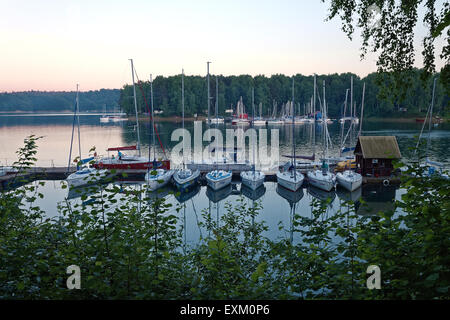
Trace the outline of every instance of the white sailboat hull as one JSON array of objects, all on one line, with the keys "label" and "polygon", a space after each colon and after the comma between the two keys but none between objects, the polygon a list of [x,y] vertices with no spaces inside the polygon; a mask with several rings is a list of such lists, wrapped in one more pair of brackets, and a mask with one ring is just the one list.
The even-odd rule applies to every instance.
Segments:
[{"label": "white sailboat hull", "polygon": [[214,190],[218,190],[223,188],[230,184],[232,179],[232,175],[231,172],[229,172],[218,170],[220,171],[214,171],[210,172],[206,175],[207,185],[211,187]]},{"label": "white sailboat hull", "polygon": [[87,170],[80,170],[69,175],[66,179],[67,183],[72,187],[77,187],[85,185],[94,184],[99,182],[99,181],[107,176],[108,172],[107,170],[99,170],[91,168]]},{"label": "white sailboat hull", "polygon": [[254,171],[245,171],[240,173],[242,184],[248,187],[253,190],[255,190],[262,185],[263,185],[265,179],[265,175],[262,172],[258,171],[252,172]]},{"label": "white sailboat hull", "polygon": [[330,191],[335,187],[336,181],[336,177],[335,175],[331,173],[327,173],[327,175],[323,175],[321,170],[314,170],[316,171],[311,171],[307,173],[308,180],[309,184],[315,187],[326,191]]},{"label": "white sailboat hull", "polygon": [[277,175],[277,180],[278,184],[287,189],[295,192],[296,191],[302,186],[304,180],[304,176],[301,172],[297,170],[296,173],[295,178],[291,171],[282,172],[278,172]]},{"label": "white sailboat hull", "polygon": [[198,170],[192,170],[188,169],[186,170],[180,170],[174,173],[173,178],[176,186],[180,189],[186,189],[196,184],[197,184],[200,175],[200,171]]},{"label": "white sailboat hull", "polygon": [[169,183],[174,173],[174,171],[173,170],[169,170],[157,169],[155,175],[152,174],[152,171],[146,173],[145,178],[147,182],[149,191],[153,191],[166,185]]},{"label": "white sailboat hull", "polygon": [[357,173],[348,174],[347,171],[343,173],[337,173],[336,176],[337,183],[344,188],[350,191],[353,191],[357,189],[361,186],[362,182],[362,176]]}]

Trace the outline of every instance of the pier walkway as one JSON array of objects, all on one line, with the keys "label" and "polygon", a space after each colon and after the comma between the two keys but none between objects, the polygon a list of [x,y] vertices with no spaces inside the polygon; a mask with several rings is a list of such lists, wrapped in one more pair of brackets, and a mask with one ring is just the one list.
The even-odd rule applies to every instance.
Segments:
[{"label": "pier walkway", "polygon": [[[71,167],[68,171],[66,167],[34,167],[19,173],[11,173],[0,177],[0,190],[15,188],[28,183],[38,180],[64,180],[71,173],[75,172],[77,168]],[[363,184],[400,184],[400,177],[363,177]],[[145,172],[141,170],[125,170],[128,177],[143,178]],[[277,182],[276,171],[272,171],[270,172],[264,172],[265,176],[265,181],[270,181]],[[240,180],[240,172],[244,170],[252,170],[246,167],[238,170],[232,170],[233,175],[233,179]],[[205,167],[200,169],[202,176],[213,168]],[[119,175],[124,171],[117,170],[115,175]],[[305,181],[307,181],[306,170],[301,170],[305,175]]]}]

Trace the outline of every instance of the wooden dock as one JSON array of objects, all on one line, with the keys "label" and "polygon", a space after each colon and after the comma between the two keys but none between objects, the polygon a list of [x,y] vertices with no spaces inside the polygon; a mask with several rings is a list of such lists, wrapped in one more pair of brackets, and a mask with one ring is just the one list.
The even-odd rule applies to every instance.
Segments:
[{"label": "wooden dock", "polygon": [[68,174],[70,174],[76,171],[76,167],[70,168],[68,171],[67,167],[33,167],[25,170],[14,173],[10,173],[6,175],[0,177],[0,190],[4,189],[8,189],[15,188],[33,181],[40,180],[62,180],[66,178]]},{"label": "wooden dock", "polygon": [[[0,177],[0,190],[16,188],[22,185],[38,180],[62,180],[66,179],[67,175],[76,171],[75,166],[67,170],[67,167],[34,167],[18,173],[11,173]],[[400,177],[363,177],[362,184],[372,184],[395,185],[400,184]],[[138,170],[129,170],[123,171],[117,170],[115,174],[119,176],[124,172],[126,172],[127,177],[142,180],[146,171]],[[251,165],[244,165],[238,168],[234,163],[233,167],[230,167],[233,174],[233,180],[237,181],[240,180],[240,171],[251,170]],[[265,172],[265,181],[277,182],[276,171],[271,171],[269,172]],[[206,165],[199,168],[203,177],[208,172],[215,169],[214,165]],[[305,181],[307,181],[306,170],[302,170],[305,175]],[[222,166],[218,169],[230,170]]]}]

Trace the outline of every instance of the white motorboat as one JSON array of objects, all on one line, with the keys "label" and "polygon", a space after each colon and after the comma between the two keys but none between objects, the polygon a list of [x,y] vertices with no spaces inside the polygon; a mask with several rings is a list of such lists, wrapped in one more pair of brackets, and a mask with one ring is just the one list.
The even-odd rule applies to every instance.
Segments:
[{"label": "white motorboat", "polygon": [[353,191],[360,187],[362,183],[362,176],[358,173],[355,172],[351,170],[345,170],[344,172],[340,172],[336,174],[336,179],[338,184],[349,191]]},{"label": "white motorboat", "polygon": [[223,188],[230,184],[232,179],[232,175],[231,171],[218,170],[214,170],[206,174],[206,178],[208,186],[209,186],[214,190],[218,190]]},{"label": "white motorboat", "polygon": [[149,190],[152,191],[164,186],[170,181],[175,171],[171,170],[158,169],[147,172],[145,176],[145,180],[147,181]]}]

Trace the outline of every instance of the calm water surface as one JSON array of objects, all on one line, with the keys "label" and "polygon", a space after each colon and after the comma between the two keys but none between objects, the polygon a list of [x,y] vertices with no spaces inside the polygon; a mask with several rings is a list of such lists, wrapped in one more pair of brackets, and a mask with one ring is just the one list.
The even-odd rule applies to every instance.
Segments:
[{"label": "calm water surface", "polygon": [[[225,202],[235,203],[241,197],[251,206],[255,200],[263,206],[257,219],[266,223],[269,228],[265,235],[272,239],[283,237],[297,238],[292,231],[291,219],[293,212],[306,216],[311,214],[311,202],[313,198],[332,200],[327,209],[330,215],[337,211],[345,200],[354,200],[363,199],[369,207],[358,205],[357,214],[368,215],[380,210],[388,210],[393,208],[393,199],[399,199],[404,191],[394,186],[382,186],[366,185],[352,193],[339,189],[328,194],[313,188],[304,188],[295,194],[278,190],[276,183],[266,182],[263,188],[253,194],[244,188],[237,180],[228,188],[215,192],[205,187],[200,187],[191,194],[178,197],[167,190],[166,199],[173,204],[172,213],[176,214],[175,208],[181,204],[186,204],[186,208],[180,211],[180,223],[186,227],[186,243],[196,243],[203,232],[198,223],[203,220],[202,212],[210,212],[213,217],[219,218],[225,211]],[[11,164],[15,158],[15,152],[23,143],[23,139],[28,135],[33,134],[45,137],[38,142],[37,166],[66,166],[68,162],[73,116],[69,115],[53,115],[51,116],[0,116],[0,165]],[[118,123],[99,124],[99,115],[85,115],[80,117],[81,129],[81,143],[83,156],[87,155],[90,148],[95,146],[99,154],[104,154],[107,147],[136,144],[135,123],[130,121]],[[396,135],[403,156],[406,161],[412,158],[412,152],[408,149],[415,146],[422,124],[416,123],[381,123],[368,122],[363,124],[362,135]],[[39,199],[38,203],[50,218],[60,215],[56,206],[67,200],[72,203],[81,203],[90,199],[81,200],[81,195],[61,188],[62,181],[45,181],[45,185],[38,188],[45,194],[45,199]],[[432,130],[430,159],[442,162],[450,168],[450,124],[441,124]],[[311,154],[314,148],[312,144],[313,126],[305,124],[295,126],[296,154]],[[181,123],[157,123],[162,142],[168,153],[177,142],[170,141],[172,131],[180,127]],[[280,154],[289,153],[291,146],[292,134],[290,126],[274,126],[267,129],[278,129],[280,140]],[[333,145],[330,149],[330,155],[338,155],[338,147],[340,139],[340,125],[336,122],[328,126]],[[148,123],[140,123],[143,155],[148,154],[149,128]],[[143,182],[135,181],[119,181],[115,183],[125,189],[143,189]],[[316,126],[316,151],[322,149],[322,127]],[[186,123],[186,128],[190,130],[193,137],[193,122]],[[78,142],[75,135],[74,145],[78,148]],[[228,124],[218,128],[233,128]],[[161,157],[162,151],[158,148],[157,152]]]}]

